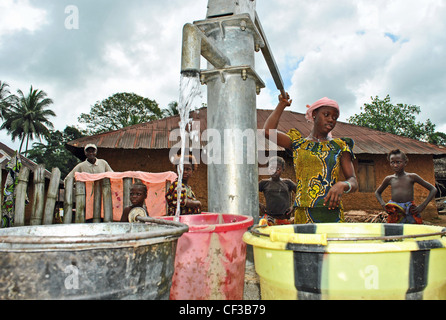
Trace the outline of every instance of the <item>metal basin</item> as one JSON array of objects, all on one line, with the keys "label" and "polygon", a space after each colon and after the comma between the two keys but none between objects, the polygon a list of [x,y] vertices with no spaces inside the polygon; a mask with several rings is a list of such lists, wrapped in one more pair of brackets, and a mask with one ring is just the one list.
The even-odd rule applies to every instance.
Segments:
[{"label": "metal basin", "polygon": [[109,223],[20,227],[0,230],[0,299],[139,299],[168,299],[174,270],[174,262],[178,237],[189,230],[187,225],[173,222],[157,222],[149,224]]}]

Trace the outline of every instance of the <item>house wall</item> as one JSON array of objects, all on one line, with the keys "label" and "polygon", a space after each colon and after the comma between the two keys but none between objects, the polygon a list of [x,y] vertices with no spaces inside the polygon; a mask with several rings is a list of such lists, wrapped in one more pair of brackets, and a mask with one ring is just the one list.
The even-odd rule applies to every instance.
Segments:
[{"label": "house wall", "polygon": [[[120,172],[127,171],[162,172],[175,170],[169,160],[169,150],[140,150],[105,149],[98,152],[98,157],[107,160],[114,171]],[[390,168],[386,155],[372,155],[360,154],[354,162],[355,171],[358,172],[360,165],[360,161],[372,162],[374,170],[374,185],[369,187],[374,190],[367,192],[360,192],[345,195],[343,201],[345,210],[382,210],[382,209],[375,196],[374,192],[379,186],[385,177],[393,173]],[[408,155],[410,160],[406,170],[408,172],[415,172],[431,184],[435,185],[435,181],[433,156],[427,155]],[[197,197],[202,203],[204,212],[208,210],[207,193],[207,168],[205,164],[200,164],[189,182]],[[288,178],[295,181],[295,175],[293,165],[292,158],[282,152],[281,155],[286,160],[286,169],[282,176],[284,178]],[[415,203],[421,204],[428,195],[428,191],[419,185],[415,185]],[[436,216],[438,215],[437,209],[434,201],[432,201],[423,213],[424,218]],[[383,199],[386,201],[390,200],[391,191],[389,187],[383,194]],[[259,196],[260,201],[264,203],[264,198],[262,193]],[[267,176],[260,176],[258,180],[270,178]]]}]

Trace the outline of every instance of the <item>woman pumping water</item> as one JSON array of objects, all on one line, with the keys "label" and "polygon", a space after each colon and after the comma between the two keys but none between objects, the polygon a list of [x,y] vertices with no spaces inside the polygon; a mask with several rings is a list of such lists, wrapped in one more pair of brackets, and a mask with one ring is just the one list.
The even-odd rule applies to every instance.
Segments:
[{"label": "woman pumping water", "polygon": [[[307,105],[306,119],[314,124],[310,136],[304,137],[298,129],[291,129],[287,134],[277,131],[280,118],[284,110],[293,103],[288,94],[279,96],[279,104],[266,121],[264,126],[266,138],[270,138],[273,134],[277,133],[277,144],[282,147],[293,151],[293,159],[296,175],[296,181],[297,185],[295,203],[295,224],[344,222],[344,212],[342,202],[342,197],[345,193],[356,192],[358,188],[358,184],[353,165],[354,154],[353,153],[354,141],[349,138],[333,138],[331,132],[335,128],[340,113],[340,109],[336,101],[326,98],[320,99],[311,106]],[[345,180],[339,182],[339,176],[341,169]]]}]

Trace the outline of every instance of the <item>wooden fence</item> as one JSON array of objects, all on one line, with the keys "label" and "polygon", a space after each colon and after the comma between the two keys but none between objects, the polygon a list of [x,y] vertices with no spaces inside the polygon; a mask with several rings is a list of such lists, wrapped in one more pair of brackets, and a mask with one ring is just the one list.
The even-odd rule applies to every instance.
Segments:
[{"label": "wooden fence", "polygon": [[[67,179],[65,182],[64,199],[58,199],[59,195],[61,180],[60,181],[61,173],[57,167],[52,170],[51,176],[47,192],[45,194],[45,168],[42,164],[35,169],[33,177],[34,189],[33,201],[27,205],[32,205],[30,225],[50,225],[54,223],[56,202],[63,200],[63,209],[64,213],[62,223],[66,224],[86,222],[86,183],[77,181],[74,185],[74,178]],[[94,181],[93,210],[93,223],[106,222],[113,222],[113,205],[110,179],[107,178],[100,181]],[[14,226],[25,226],[25,218],[26,195],[30,181],[30,168],[23,166],[19,174],[14,208],[15,212]],[[133,178],[123,178],[123,207],[130,206],[130,188],[133,182]],[[166,181],[166,189],[171,184]],[[0,186],[2,181],[0,173]],[[103,218],[100,216],[103,211]]]}]

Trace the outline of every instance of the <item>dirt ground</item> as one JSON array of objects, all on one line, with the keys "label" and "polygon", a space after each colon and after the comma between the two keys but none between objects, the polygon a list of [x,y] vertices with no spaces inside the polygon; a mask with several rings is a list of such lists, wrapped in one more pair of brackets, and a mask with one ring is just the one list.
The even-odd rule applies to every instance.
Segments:
[{"label": "dirt ground", "polygon": [[431,225],[442,226],[446,227],[446,215],[438,215],[440,216],[431,219],[425,220],[424,223],[427,224]]},{"label": "dirt ground", "polygon": [[[347,211],[345,215],[346,222],[353,223],[386,223],[386,213],[378,211]],[[443,226],[446,227],[446,214],[440,214],[436,217],[432,217],[423,219],[423,223],[427,225]]]}]

